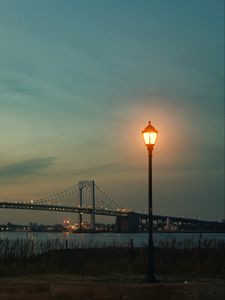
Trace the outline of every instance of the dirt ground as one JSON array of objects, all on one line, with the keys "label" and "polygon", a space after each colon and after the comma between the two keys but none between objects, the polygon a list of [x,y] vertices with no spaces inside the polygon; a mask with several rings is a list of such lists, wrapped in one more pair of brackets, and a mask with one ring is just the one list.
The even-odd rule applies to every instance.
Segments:
[{"label": "dirt ground", "polygon": [[150,300],[162,300],[166,299],[173,300],[225,300],[225,282],[220,279],[209,279],[190,281],[172,280],[173,282],[160,281],[160,283],[152,284],[141,282],[117,282],[109,280],[105,281],[101,279],[93,278],[80,278],[68,276],[49,276],[47,277],[25,278],[1,278],[0,287],[0,299],[3,300],[88,300],[92,299],[97,300],[112,300],[117,299],[126,300]]}]

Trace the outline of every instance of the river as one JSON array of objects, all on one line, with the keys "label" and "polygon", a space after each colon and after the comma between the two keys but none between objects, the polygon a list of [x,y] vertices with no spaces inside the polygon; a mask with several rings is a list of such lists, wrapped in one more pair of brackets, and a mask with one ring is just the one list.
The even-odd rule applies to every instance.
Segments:
[{"label": "river", "polygon": [[[108,233],[67,233],[69,232],[60,233],[21,232],[0,232],[0,241],[8,240],[12,242],[17,240],[32,241],[36,244],[45,243],[52,244],[53,247],[60,248],[64,247],[73,248],[102,247],[130,247],[131,243],[135,247],[143,247],[147,246],[148,237],[147,233],[130,234]],[[198,233],[168,232],[157,232],[153,234],[154,243],[155,247],[165,247],[188,248],[193,248],[198,247],[200,241],[202,247],[220,247],[225,245],[225,233]]]}]

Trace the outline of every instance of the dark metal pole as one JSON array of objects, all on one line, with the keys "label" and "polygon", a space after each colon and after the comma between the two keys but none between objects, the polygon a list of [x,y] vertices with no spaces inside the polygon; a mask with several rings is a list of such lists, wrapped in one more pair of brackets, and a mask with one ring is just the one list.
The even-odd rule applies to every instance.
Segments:
[{"label": "dark metal pole", "polygon": [[92,208],[91,223],[92,223],[91,225],[91,229],[94,233],[95,231],[95,182],[93,181],[91,181],[92,193]]},{"label": "dark metal pole", "polygon": [[153,234],[153,223],[152,204],[152,157],[153,145],[148,145],[148,194],[148,206],[149,222],[148,241],[148,250],[147,275],[147,279],[146,277],[147,282],[157,282],[157,280],[154,273],[154,253]]},{"label": "dark metal pole", "polygon": [[[79,217],[79,229],[81,232],[83,228],[81,227],[83,227],[82,224],[83,220],[82,219],[82,212],[80,212]],[[82,187],[80,187],[80,196],[79,194],[80,200],[80,208],[82,208]]]}]

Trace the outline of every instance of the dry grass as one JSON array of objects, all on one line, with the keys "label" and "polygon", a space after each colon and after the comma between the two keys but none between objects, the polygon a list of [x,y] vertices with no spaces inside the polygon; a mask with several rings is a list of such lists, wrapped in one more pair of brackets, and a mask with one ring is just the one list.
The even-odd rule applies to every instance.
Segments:
[{"label": "dry grass", "polygon": [[[65,244],[58,239],[44,242],[36,243],[32,239],[24,240],[9,240],[5,239],[0,241],[0,276],[12,276],[34,274],[70,274],[86,276],[116,276],[117,274],[121,276],[136,276],[136,278],[143,276],[146,272],[147,258],[147,248],[122,248],[115,244],[108,248],[104,247],[99,248],[97,244],[90,248],[80,249],[77,244],[70,245],[70,249],[65,249]],[[225,245],[224,241],[202,241],[201,247],[192,248],[190,240],[188,246],[181,243],[177,249],[177,241],[175,240],[169,245],[161,240],[160,247],[155,249],[155,263],[156,273],[161,276],[168,274],[176,276],[182,275],[197,276],[212,276],[222,277],[225,273],[225,255],[224,253]]]}]

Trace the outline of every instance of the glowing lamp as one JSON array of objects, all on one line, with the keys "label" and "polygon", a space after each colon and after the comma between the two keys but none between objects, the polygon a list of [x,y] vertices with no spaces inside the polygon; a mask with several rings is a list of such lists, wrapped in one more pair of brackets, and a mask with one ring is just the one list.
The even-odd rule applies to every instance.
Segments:
[{"label": "glowing lamp", "polygon": [[152,146],[150,145],[154,146],[155,145],[158,133],[158,131],[152,126],[150,120],[149,123],[147,127],[142,131],[142,133],[146,146]]}]

